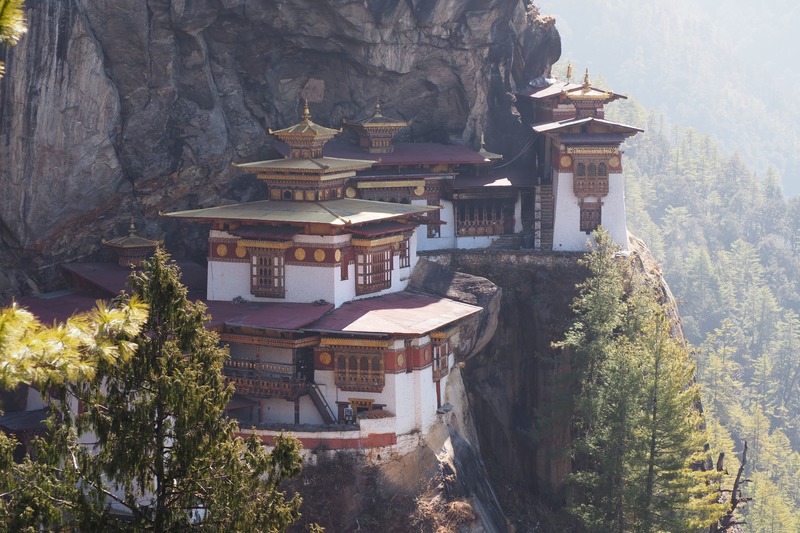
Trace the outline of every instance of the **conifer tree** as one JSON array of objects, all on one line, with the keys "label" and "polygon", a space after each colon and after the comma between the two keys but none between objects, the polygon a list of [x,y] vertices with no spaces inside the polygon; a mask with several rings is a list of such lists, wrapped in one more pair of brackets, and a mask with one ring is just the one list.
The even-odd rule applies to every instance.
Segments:
[{"label": "conifer tree", "polygon": [[[23,8],[23,0],[0,0],[0,47],[15,45],[27,30]],[[4,73],[4,64],[0,60],[0,78],[2,78]]]},{"label": "conifer tree", "polygon": [[130,359],[114,364],[100,362],[95,380],[68,387],[67,401],[59,409],[63,421],[49,441],[40,448],[40,455],[50,458],[53,465],[66,448],[67,452],[61,478],[78,489],[65,495],[68,514],[82,531],[121,530],[183,531],[187,529],[245,531],[281,531],[299,517],[300,496],[289,498],[278,488],[283,478],[296,476],[301,468],[298,440],[281,435],[269,454],[255,437],[245,440],[236,436],[238,425],[223,412],[234,390],[221,373],[227,350],[219,347],[219,336],[203,327],[208,318],[203,304],[187,301],[186,288],[179,283],[179,269],[160,249],[130,281],[136,295],[151,306],[148,318],[135,342],[139,347]]},{"label": "conifer tree", "polygon": [[576,320],[559,346],[568,349],[572,356],[578,391],[574,409],[574,472],[571,477],[570,510],[587,531],[644,531],[688,531],[709,526],[722,514],[712,476],[695,467],[707,460],[703,453],[704,435],[697,406],[698,391],[694,381],[694,370],[683,342],[673,336],[673,327],[649,282],[632,267],[630,260],[616,255],[617,249],[606,234],[600,230],[596,236],[596,248],[584,261],[591,275],[581,286],[573,308],[576,312]]}]

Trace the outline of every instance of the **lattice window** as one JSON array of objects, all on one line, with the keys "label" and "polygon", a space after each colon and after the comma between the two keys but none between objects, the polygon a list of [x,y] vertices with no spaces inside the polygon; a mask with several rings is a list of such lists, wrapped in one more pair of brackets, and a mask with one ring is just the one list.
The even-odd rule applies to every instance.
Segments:
[{"label": "lattice window", "polygon": [[385,383],[384,358],[382,353],[372,354],[337,353],[335,357],[335,385],[342,390],[372,392],[382,392]]},{"label": "lattice window", "polygon": [[285,298],[285,267],[283,251],[273,251],[269,252],[258,252],[253,255],[251,261],[251,293],[256,296],[278,298]]},{"label": "lattice window", "polygon": [[411,263],[410,250],[410,243],[408,237],[399,242],[398,254],[399,258],[399,268],[410,267]]},{"label": "lattice window", "polygon": [[451,350],[450,339],[446,338],[444,339],[432,339],[432,354],[433,380],[437,381],[449,373],[449,366]]},{"label": "lattice window", "polygon": [[392,249],[390,245],[385,245],[378,248],[372,248],[356,252],[356,295],[367,294],[380,291],[391,287],[392,261]]},{"label": "lattice window", "polygon": [[600,202],[592,203],[586,202],[581,204],[580,211],[580,231],[589,233],[597,229],[601,223],[601,206]]}]

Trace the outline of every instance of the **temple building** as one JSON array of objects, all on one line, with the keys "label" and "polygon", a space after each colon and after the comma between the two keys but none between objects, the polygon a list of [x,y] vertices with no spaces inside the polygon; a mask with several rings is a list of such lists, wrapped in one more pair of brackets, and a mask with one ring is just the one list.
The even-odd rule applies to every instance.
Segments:
[{"label": "temple building", "polygon": [[[278,158],[235,165],[267,185],[267,197],[250,202],[163,213],[164,217],[208,226],[207,266],[180,263],[190,298],[205,300],[213,318],[209,325],[231,349],[224,371],[237,390],[227,412],[268,442],[281,430],[291,429],[309,449],[377,448],[400,446],[424,435],[446,403],[446,385],[461,327],[482,312],[478,306],[412,291],[407,288],[420,251],[495,248],[584,252],[592,230],[602,224],[625,250],[627,246],[621,151],[623,140],[643,130],[604,119],[604,105],[624,96],[592,87],[587,73],[582,84],[540,78],[529,90],[516,94],[516,106],[531,137],[524,150],[533,150],[520,166],[488,150],[482,138],[479,151],[460,145],[400,142],[394,139],[409,124],[385,114],[380,102],[363,118],[344,121],[344,129],[333,129],[314,123],[306,101],[298,124],[271,132]],[[89,309],[97,298],[111,298],[125,288],[131,267],[139,267],[159,242],[138,236],[132,221],[127,235],[102,242],[116,254],[116,262],[63,264],[74,288],[45,298],[19,299],[44,321],[64,320],[74,312]],[[39,431],[38,420],[22,417],[7,421],[16,432]],[[22,411],[44,407],[30,400]],[[352,142],[334,139],[350,135]]]},{"label": "temple building", "polygon": [[621,144],[628,138],[643,130],[635,127],[609,121],[604,119],[604,105],[625,96],[592,87],[587,70],[582,84],[569,82],[572,67],[568,67],[568,81],[544,80],[528,91],[517,95],[516,107],[537,136],[537,159],[541,164],[537,189],[538,224],[535,248],[559,251],[585,251],[590,233],[602,225],[623,250],[628,250],[628,241],[625,210]]},{"label": "temple building", "polygon": [[[340,132],[314,123],[306,102],[299,124],[270,133],[281,141],[286,157],[236,165],[267,183],[269,199],[241,204],[167,213],[163,216],[210,225],[206,300],[223,342],[229,343],[232,357],[225,370],[238,391],[229,411],[247,426],[268,430],[295,424],[323,426],[338,423],[345,430],[357,422],[362,431],[374,425],[375,431],[356,439],[378,445],[396,444],[398,435],[427,430],[444,402],[444,387],[454,358],[452,350],[460,321],[480,312],[480,308],[444,298],[405,291],[415,264],[420,223],[428,223],[441,207],[427,204],[425,178],[399,176],[396,168],[388,181],[370,171],[383,160],[324,154],[324,145]],[[390,141],[401,122],[383,118],[379,107],[370,120],[355,122],[364,152],[384,157],[399,153]],[[347,431],[342,431],[325,446],[343,446]]]}]

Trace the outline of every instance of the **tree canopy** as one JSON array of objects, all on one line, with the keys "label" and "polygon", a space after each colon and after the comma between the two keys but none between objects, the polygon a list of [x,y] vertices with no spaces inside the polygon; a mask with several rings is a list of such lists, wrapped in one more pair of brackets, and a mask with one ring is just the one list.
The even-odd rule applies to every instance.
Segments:
[{"label": "tree canopy", "polygon": [[5,449],[2,485],[5,526],[12,529],[51,527],[93,531],[182,531],[186,530],[281,531],[299,517],[300,496],[289,497],[278,488],[283,479],[299,474],[302,463],[296,438],[280,435],[270,453],[255,436],[241,439],[236,421],[225,416],[225,408],[234,390],[221,373],[228,350],[219,346],[218,336],[204,327],[208,319],[203,303],[189,301],[179,279],[179,268],[160,249],[130,281],[135,297],[122,296],[123,306],[139,300],[149,305],[148,317],[132,341],[130,357],[98,358],[94,378],[65,382],[58,395],[62,400],[52,402],[48,436],[34,447],[37,461],[11,466]]},{"label": "tree canopy", "polygon": [[605,532],[610,531],[690,531],[708,527],[723,514],[714,474],[697,466],[706,464],[704,449],[706,439],[698,406],[699,392],[694,380],[694,368],[684,342],[674,334],[674,327],[650,282],[632,266],[630,259],[617,254],[618,250],[604,231],[596,233],[596,248],[584,261],[590,273],[573,305],[576,315],[575,321],[558,347],[565,348],[572,357],[575,397],[573,411],[573,473],[570,478],[570,510],[587,531]]}]

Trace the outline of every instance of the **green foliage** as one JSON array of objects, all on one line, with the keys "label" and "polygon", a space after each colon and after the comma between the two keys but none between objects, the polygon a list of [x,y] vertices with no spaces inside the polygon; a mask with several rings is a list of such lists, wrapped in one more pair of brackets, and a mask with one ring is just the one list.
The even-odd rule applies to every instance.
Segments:
[{"label": "green foliage", "polygon": [[278,488],[282,480],[300,473],[299,441],[289,436],[279,436],[270,454],[254,435],[246,440],[236,436],[239,426],[223,412],[234,390],[221,373],[227,350],[219,347],[219,336],[203,327],[208,319],[203,304],[187,301],[185,287],[180,284],[178,268],[161,249],[131,281],[137,298],[149,304],[148,318],[134,340],[136,351],[128,358],[98,359],[95,379],[65,384],[61,395],[66,401],[50,404],[53,415],[48,438],[36,445],[37,462],[19,467],[41,469],[41,475],[21,488],[18,482],[12,505],[29,507],[33,524],[49,527],[72,527],[84,531],[181,531],[185,530],[282,531],[299,517],[300,497],[289,497]]},{"label": "green foliage", "polygon": [[[747,440],[750,452],[744,475],[758,482],[744,485],[745,495],[757,498],[739,510],[738,518],[752,523],[754,514],[785,516],[773,523],[759,522],[764,527],[786,528],[800,520],[800,503],[796,465],[800,463],[800,308],[800,198],[785,199],[775,169],[765,167],[763,179],[749,168],[740,154],[726,155],[711,137],[674,127],[669,137],[652,128],[628,142],[625,184],[631,184],[642,207],[629,210],[632,233],[659,236],[653,249],[663,263],[664,273],[678,301],[688,339],[697,344],[698,372],[710,426],[720,438],[712,440],[730,463]],[[622,117],[642,111],[635,105],[629,110],[625,105],[612,112]],[[769,490],[775,490],[774,497],[758,501]],[[651,113],[650,124],[657,122]]]},{"label": "green foliage", "polygon": [[[27,30],[23,6],[24,0],[0,0],[0,47],[15,45]],[[0,78],[2,78],[4,71],[4,65],[0,60]]]},{"label": "green foliage", "polygon": [[572,354],[573,371],[578,391],[574,407],[574,473],[571,477],[571,511],[588,531],[685,531],[710,526],[722,513],[713,476],[696,467],[707,462],[702,449],[706,438],[697,406],[699,392],[694,380],[694,369],[684,344],[673,335],[673,327],[652,286],[618,251],[604,232],[596,234],[596,250],[584,260],[591,274],[582,285],[573,307],[576,313],[576,320],[559,346]]},{"label": "green foliage", "polygon": [[64,324],[57,324],[52,327],[45,326],[29,312],[15,305],[5,309],[0,309],[0,387],[11,388],[21,383],[41,385],[92,378],[98,363],[112,364],[129,358],[137,346],[128,339],[138,334],[147,314],[147,305],[135,297],[110,308],[104,301],[99,301],[91,312],[74,316]]}]

